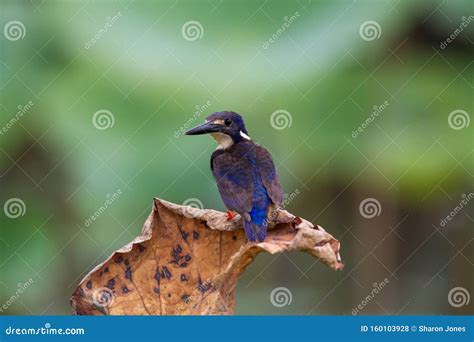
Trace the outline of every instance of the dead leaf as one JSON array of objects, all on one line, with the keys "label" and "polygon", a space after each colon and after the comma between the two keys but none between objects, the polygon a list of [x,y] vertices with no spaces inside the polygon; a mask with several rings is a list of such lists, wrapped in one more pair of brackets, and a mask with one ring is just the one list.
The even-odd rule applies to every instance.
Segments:
[{"label": "dead leaf", "polygon": [[290,251],[307,251],[333,269],[338,270],[343,268],[339,254],[340,243],[322,228],[282,210],[274,212],[267,239],[261,243],[248,243],[241,225],[239,216],[227,222],[227,214],[213,210],[205,210],[175,204],[156,198],[153,204],[153,209],[144,226],[141,234],[130,243],[115,252],[104,262],[96,267],[82,280],[72,296],[71,303],[76,314],[83,315],[212,315],[233,314],[235,305],[234,291],[238,280],[246,268],[255,258],[258,253],[265,251],[271,254]]}]

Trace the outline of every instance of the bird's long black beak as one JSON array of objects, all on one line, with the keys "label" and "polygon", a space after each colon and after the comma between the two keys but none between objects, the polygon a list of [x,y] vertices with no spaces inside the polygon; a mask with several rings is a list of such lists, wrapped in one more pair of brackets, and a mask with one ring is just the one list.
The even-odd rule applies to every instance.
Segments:
[{"label": "bird's long black beak", "polygon": [[216,132],[219,132],[221,126],[210,121],[195,127],[185,132],[186,135],[198,135]]}]

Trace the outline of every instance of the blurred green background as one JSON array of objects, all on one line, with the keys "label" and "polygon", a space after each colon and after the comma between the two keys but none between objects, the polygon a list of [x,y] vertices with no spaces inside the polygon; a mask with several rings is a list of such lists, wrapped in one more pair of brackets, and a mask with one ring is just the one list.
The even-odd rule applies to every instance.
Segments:
[{"label": "blurred green background", "polygon": [[[351,314],[361,304],[358,314],[472,314],[473,274],[473,142],[473,71],[474,13],[472,1],[34,1],[1,0],[1,23],[0,190],[0,296],[1,314],[70,314],[69,298],[82,276],[139,233],[155,196],[178,203],[191,200],[207,208],[224,209],[210,172],[208,160],[216,144],[208,137],[186,137],[179,133],[182,126],[198,124],[213,111],[232,110],[244,115],[250,136],[272,152],[285,192],[291,199],[286,209],[326,228],[341,241],[345,270],[335,273],[305,254],[260,255],[239,282],[237,290],[237,314]],[[277,287],[285,287],[292,298],[281,307],[272,305],[271,292]],[[90,225],[85,222],[118,190],[122,193]],[[365,299],[380,282],[388,282],[373,298]],[[363,211],[368,198],[375,213]],[[453,211],[453,217],[443,225],[441,221]]]}]

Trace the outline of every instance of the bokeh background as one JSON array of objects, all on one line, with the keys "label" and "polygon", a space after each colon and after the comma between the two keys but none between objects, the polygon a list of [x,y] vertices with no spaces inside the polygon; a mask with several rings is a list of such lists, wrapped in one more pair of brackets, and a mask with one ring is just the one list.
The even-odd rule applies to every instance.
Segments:
[{"label": "bokeh background", "polygon": [[[1,1],[0,205],[0,314],[70,314],[69,298],[82,276],[138,234],[156,196],[178,203],[187,203],[225,210],[209,170],[209,158],[216,145],[209,137],[183,137],[181,128],[201,123],[210,112],[230,109],[243,114],[251,137],[272,152],[288,201],[287,209],[326,228],[341,241],[345,270],[334,273],[307,254],[260,255],[239,282],[237,292],[237,314],[350,314],[361,304],[358,314],[473,314],[473,306],[473,132],[473,71],[474,13],[472,1],[134,1]],[[275,288],[284,288],[282,305],[272,305],[271,295]],[[100,210],[95,221],[86,220]],[[101,210],[110,197],[113,203]],[[383,282],[383,290],[373,292]]]}]

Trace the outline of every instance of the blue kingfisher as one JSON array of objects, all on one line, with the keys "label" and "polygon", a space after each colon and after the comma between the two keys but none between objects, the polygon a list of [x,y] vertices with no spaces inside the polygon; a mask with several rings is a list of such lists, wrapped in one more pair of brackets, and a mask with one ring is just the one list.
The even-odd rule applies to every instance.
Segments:
[{"label": "blue kingfisher", "polygon": [[211,157],[211,169],[223,202],[228,209],[228,216],[230,220],[234,216],[233,212],[238,212],[242,218],[243,225],[247,238],[251,242],[261,242],[265,240],[267,232],[268,218],[271,211],[281,206],[283,198],[283,193],[271,155],[265,148],[253,142],[246,129],[243,119],[239,114],[229,111],[224,111],[210,114],[204,123],[189,130],[184,134],[191,135],[210,134],[216,140],[218,145]]}]

